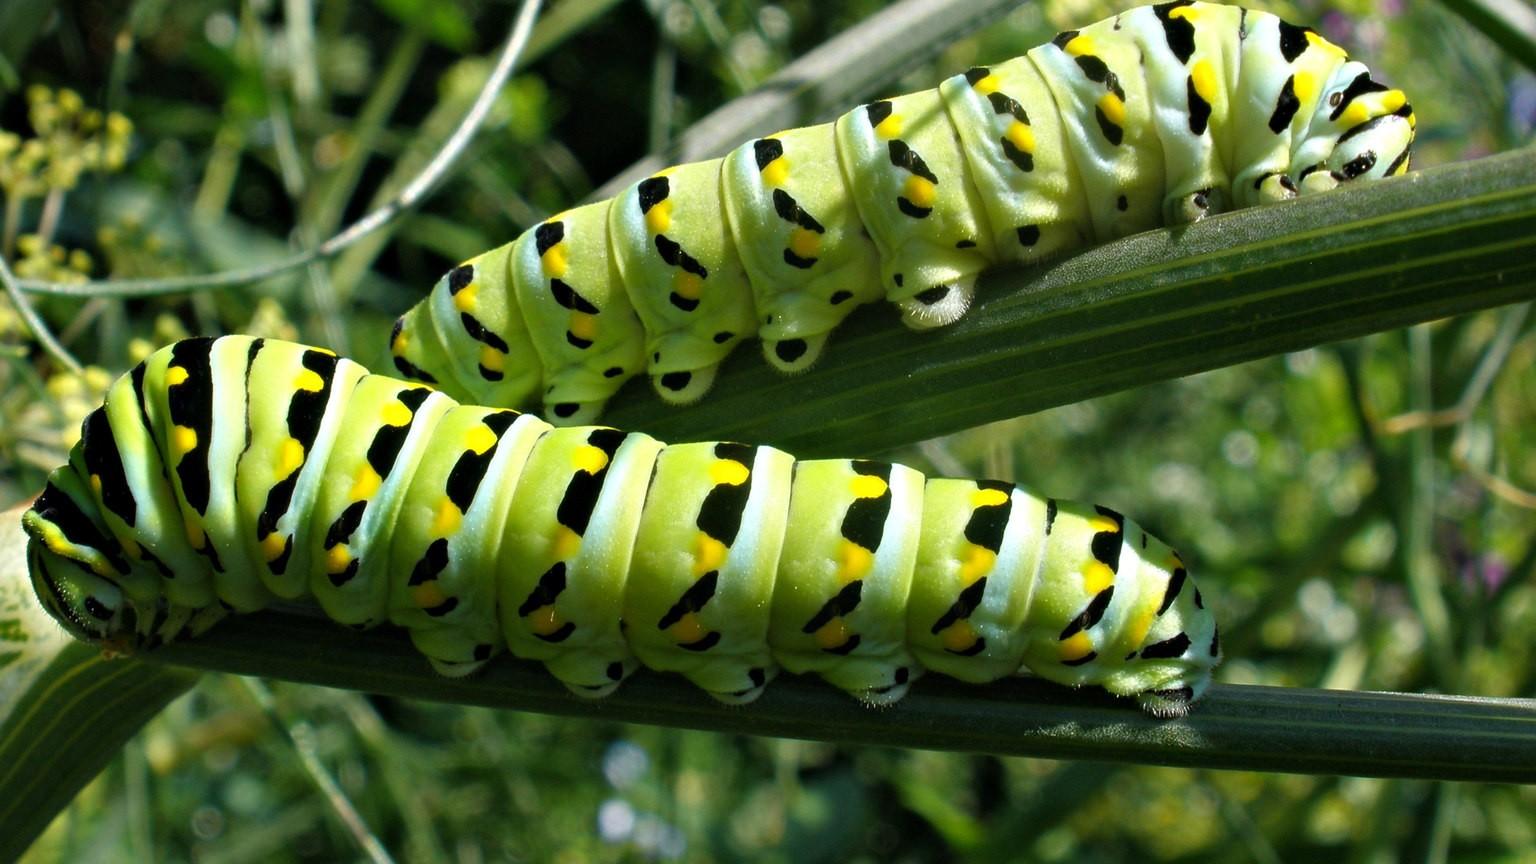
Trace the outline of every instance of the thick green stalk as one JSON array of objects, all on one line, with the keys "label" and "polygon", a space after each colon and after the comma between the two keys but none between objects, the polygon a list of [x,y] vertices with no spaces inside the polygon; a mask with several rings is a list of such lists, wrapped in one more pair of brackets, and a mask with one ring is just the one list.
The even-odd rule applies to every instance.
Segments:
[{"label": "thick green stalk", "polygon": [[1059,758],[1309,773],[1536,783],[1536,701],[1225,685],[1217,685],[1183,720],[1159,721],[1146,716],[1131,703],[1090,687],[1075,691],[1034,679],[1013,679],[981,687],[928,675],[894,708],[870,709],[818,680],[782,675],[748,708],[719,704],[678,676],[641,673],[603,701],[573,696],[538,664],[503,659],[470,678],[450,679],[436,675],[400,632],[351,633],[319,618],[263,612],[226,621],[199,642],[171,644],[144,659],[421,699],[708,730],[877,745]]},{"label": "thick green stalk", "polygon": [[1147,232],[1040,267],[996,270],[982,277],[979,301],[961,322],[936,332],[912,333],[884,306],[859,311],[834,335],[820,364],[802,376],[777,375],[749,345],[727,360],[711,394],[685,411],[661,403],[644,380],[631,382],[604,417],[605,422],[675,441],[709,437],[778,444],[801,456],[869,455],[906,443],[1119,390],[1285,352],[1536,297],[1536,150],[1527,149],[1273,206],[1247,209],[1185,227]]}]

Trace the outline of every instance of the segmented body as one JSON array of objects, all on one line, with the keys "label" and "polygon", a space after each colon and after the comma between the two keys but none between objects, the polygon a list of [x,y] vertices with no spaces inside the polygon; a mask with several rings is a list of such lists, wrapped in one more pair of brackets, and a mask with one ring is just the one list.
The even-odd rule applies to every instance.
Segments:
[{"label": "segmented body", "polygon": [[1059,683],[1101,685],[1161,714],[1179,714],[1204,690],[1220,654],[1215,624],[1176,553],[1113,510],[1058,502],[1001,482],[926,478],[907,466],[855,460],[798,461],[774,448],[731,443],[663,444],[648,436],[601,427],[558,428],[513,410],[463,405],[425,386],[377,375],[325,351],[273,340],[226,337],[186,340],[161,350],[114,384],[104,405],[85,420],[83,439],[25,517],[34,585],[44,605],[76,636],[130,649],[201,632],[229,612],[260,609],[276,598],[313,597],[332,620],[359,628],[392,621],[446,675],[466,674],[503,650],[539,662],[579,694],[606,694],[638,666],[679,672],[723,701],[750,702],[779,668],[815,674],[871,703],[894,702],[924,669],[983,683],[1027,669]]},{"label": "segmented body", "polygon": [[723,158],[665,169],[614,198],[558,214],[505,245],[456,268],[395,325],[391,349],[399,372],[482,404],[522,407],[538,397],[554,422],[591,422],[624,380],[646,371],[663,397],[679,403],[697,399],[710,387],[719,364],[745,337],[758,336],[768,362],[790,373],[814,363],[831,332],[856,306],[884,298],[898,305],[912,327],[947,325],[966,313],[978,273],[999,263],[1028,263],[1131,233],[1407,170],[1415,119],[1403,93],[1373,81],[1367,68],[1314,32],[1262,12],[1206,3],[1176,2],[1138,8],[1058,37],[1019,58],[955,75],[934,89],[862,105],[833,122],[749,141]]}]

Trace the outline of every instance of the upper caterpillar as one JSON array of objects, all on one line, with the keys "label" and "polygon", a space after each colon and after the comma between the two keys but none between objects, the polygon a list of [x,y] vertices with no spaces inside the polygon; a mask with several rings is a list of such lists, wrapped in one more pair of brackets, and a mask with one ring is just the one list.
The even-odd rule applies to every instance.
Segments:
[{"label": "upper caterpillar", "polygon": [[327,352],[270,339],[189,339],[159,351],[116,382],[103,405],[84,420],[82,439],[24,518],[32,583],[44,606],[76,637],[130,649],[201,632],[229,613],[308,594],[337,622],[361,628],[388,621],[407,628],[416,647],[444,674],[464,675],[503,650],[539,661],[578,694],[605,695],[639,665],[680,672],[722,701],[754,699],[779,667],[816,674],[871,703],[895,702],[925,669],[980,683],[1028,669],[1057,683],[1100,685],[1162,716],[1181,714],[1207,689],[1220,652],[1215,621],[1177,554],[1116,511],[1042,498],[1007,483],[926,478],[902,465],[842,459],[799,461],[774,448],[731,443],[665,445],[646,435],[599,427],[555,429],[530,414],[458,404],[427,387],[377,375]]},{"label": "upper caterpillar", "polygon": [[391,347],[397,370],[460,397],[490,405],[523,406],[541,394],[547,415],[558,422],[590,422],[624,381],[646,369],[663,399],[681,403],[701,397],[737,341],[757,335],[769,362],[788,373],[809,368],[833,329],[858,305],[886,297],[913,328],[945,325],[965,314],[978,272],[1002,262],[1026,262],[1150,228],[1192,222],[1214,213],[1333,188],[1352,179],[1392,176],[1407,171],[1416,118],[1403,93],[1372,80],[1369,70],[1315,32],[1261,12],[1195,1],[1140,7],[1054,39],[1016,59],[953,76],[934,89],[862,105],[834,122],[755,139],[719,159],[667,168],[614,198],[561,213],[448,273],[425,300],[396,321]]}]

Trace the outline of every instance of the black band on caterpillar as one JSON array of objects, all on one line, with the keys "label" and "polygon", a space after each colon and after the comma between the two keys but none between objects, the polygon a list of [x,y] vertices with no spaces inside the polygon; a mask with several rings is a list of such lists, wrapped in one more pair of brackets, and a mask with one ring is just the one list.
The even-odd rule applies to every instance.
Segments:
[{"label": "black band on caterpillar", "polygon": [[542,662],[577,693],[604,695],[639,666],[680,672],[721,700],[750,702],[780,668],[820,676],[870,703],[893,702],[926,669],[980,683],[1028,670],[1056,682],[1100,685],[1162,715],[1182,713],[1207,687],[1219,654],[1216,627],[1177,554],[1115,511],[1042,499],[1008,483],[928,478],[902,465],[853,460],[797,461],[777,449],[733,443],[661,444],[648,436],[599,427],[558,428],[511,410],[462,405],[423,386],[376,375],[323,351],[272,339],[191,339],[161,350],[119,381],[85,423],[86,435],[25,517],[33,584],[43,604],[73,635],[128,651],[198,634],[228,613],[260,609],[278,598],[313,597],[331,619],[356,628],[392,621],[443,674],[464,675],[502,651]]},{"label": "black band on caterpillar", "polygon": [[1403,93],[1372,80],[1367,69],[1316,33],[1262,12],[1183,0],[1138,8],[1057,38],[1019,58],[955,75],[935,89],[861,105],[833,123],[787,131],[745,143],[723,159],[668,168],[612,199],[561,213],[452,271],[393,330],[392,351],[398,372],[471,402],[520,408],[541,397],[548,417],[565,425],[592,422],[621,384],[644,371],[668,401],[685,403],[701,397],[738,341],[756,335],[769,363],[789,373],[814,364],[831,332],[858,305],[882,299],[898,304],[911,327],[948,325],[968,310],[980,271],[1007,262],[1028,263],[1146,229],[1406,171],[1416,118]]}]

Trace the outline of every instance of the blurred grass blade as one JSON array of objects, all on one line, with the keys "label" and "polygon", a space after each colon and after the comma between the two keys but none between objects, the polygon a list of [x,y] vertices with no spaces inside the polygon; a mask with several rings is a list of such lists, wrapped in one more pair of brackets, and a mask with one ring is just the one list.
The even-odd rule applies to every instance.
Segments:
[{"label": "blurred grass blade", "polygon": [[612,197],[627,186],[668,165],[716,157],[756,135],[828,119],[830,112],[839,112],[934,55],[960,37],[1017,7],[1017,0],[903,0],[884,9],[790,63],[758,89],[728,103],[691,126],[671,147],[637,162],[608,181],[591,196],[592,201]]},{"label": "blurred grass blade", "polygon": [[71,640],[38,606],[26,575],[20,508],[0,512],[0,861],[14,861],[49,823],[151,717],[198,680],[194,670],[127,659],[104,661],[100,650]]},{"label": "blurred grass blade", "polygon": [[1442,0],[1443,4],[1458,14],[1488,37],[1529,70],[1536,73],[1536,9],[1526,0]]},{"label": "blurred grass blade", "polygon": [[728,359],[710,396],[684,411],[661,404],[643,379],[629,383],[603,419],[620,428],[644,430],[668,441],[714,438],[777,444],[800,456],[868,456],[895,446],[1103,394],[1285,352],[1536,297],[1536,149],[1527,149],[1272,206],[1247,209],[1183,228],[1148,231],[1042,267],[998,270],[982,277],[979,301],[961,322],[934,332],[912,333],[884,306],[860,310],[830,341],[826,356],[807,374],[787,377],[774,372],[750,346]]},{"label": "blurred grass blade", "polygon": [[898,706],[873,710],[821,682],[795,675],[781,675],[753,705],[745,708],[718,703],[679,676],[642,672],[604,701],[573,696],[538,664],[502,658],[470,678],[450,679],[436,675],[400,631],[348,632],[320,618],[268,612],[233,618],[199,641],[167,645],[144,659],[420,699],[718,731],[876,745],[1044,757],[1306,773],[1536,783],[1536,699],[1497,699],[1219,685],[1182,721],[1158,721],[1096,688],[1071,690],[1035,679],[1014,679],[980,687],[937,676],[926,676]]}]

